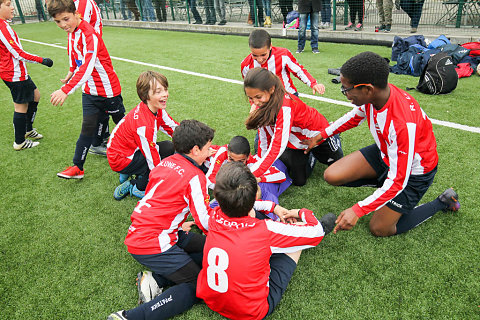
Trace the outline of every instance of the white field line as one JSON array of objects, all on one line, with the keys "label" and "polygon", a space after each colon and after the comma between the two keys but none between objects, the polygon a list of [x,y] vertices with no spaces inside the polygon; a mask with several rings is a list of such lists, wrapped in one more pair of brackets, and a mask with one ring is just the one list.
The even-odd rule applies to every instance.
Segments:
[{"label": "white field line", "polygon": [[[111,56],[111,59],[155,68],[176,72],[199,77],[231,83],[236,84],[243,84],[243,81],[236,80],[190,71],[158,65],[129,59]],[[432,123],[438,125],[452,128],[465,131],[476,133],[480,133],[480,128],[455,123],[446,121],[438,120],[430,118]],[[301,97],[324,102],[342,106],[346,106],[351,108],[356,107],[350,103],[345,101],[341,101],[313,95],[300,93]],[[32,40],[21,38],[21,41],[24,41],[41,45],[53,47],[62,49],[66,50],[68,48],[56,44],[52,44],[40,42]]]}]

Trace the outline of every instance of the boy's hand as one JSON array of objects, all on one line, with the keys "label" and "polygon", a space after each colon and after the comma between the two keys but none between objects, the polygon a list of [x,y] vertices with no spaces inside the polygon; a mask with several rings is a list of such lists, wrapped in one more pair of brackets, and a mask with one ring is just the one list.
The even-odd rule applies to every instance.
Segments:
[{"label": "boy's hand", "polygon": [[312,87],[313,91],[313,94],[318,93],[323,95],[325,91],[325,86],[322,84],[317,83],[316,85]]},{"label": "boy's hand", "polygon": [[46,66],[48,67],[52,67],[53,65],[53,60],[52,60],[49,58],[43,58],[42,62],[41,63],[41,64]]},{"label": "boy's hand", "polygon": [[73,75],[73,72],[69,72],[64,79],[60,79],[60,81],[64,84],[65,84],[70,80]]},{"label": "boy's hand", "polygon": [[352,208],[349,208],[343,211],[342,211],[338,217],[335,222],[337,224],[334,229],[333,232],[335,235],[337,231],[342,230],[349,230],[353,228],[357,222],[359,218],[353,210]]},{"label": "boy's hand", "polygon": [[299,221],[301,221],[299,214],[300,209],[290,209],[286,215],[284,217],[287,223],[296,223]]},{"label": "boy's hand", "polygon": [[50,102],[55,106],[60,105],[61,107],[68,96],[68,95],[64,93],[61,89],[59,89],[51,94],[51,98]]},{"label": "boy's hand", "polygon": [[182,224],[181,229],[186,232],[187,232],[191,231],[191,227],[196,223],[193,221],[187,221]]},{"label": "boy's hand", "polygon": [[288,209],[284,208],[277,204],[275,207],[273,212],[279,217],[281,222],[286,222],[285,219],[285,215],[287,215],[289,211]]},{"label": "boy's hand", "polygon": [[309,154],[307,153],[311,151],[310,150],[314,148],[324,140],[320,133],[318,135],[309,139],[303,140],[302,139],[301,144],[305,145],[308,147],[304,151],[305,154]]}]

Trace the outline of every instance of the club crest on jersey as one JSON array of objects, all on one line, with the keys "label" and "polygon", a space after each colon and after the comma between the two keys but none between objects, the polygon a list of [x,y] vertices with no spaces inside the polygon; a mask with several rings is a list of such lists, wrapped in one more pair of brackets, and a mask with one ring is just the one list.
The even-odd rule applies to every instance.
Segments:
[{"label": "club crest on jersey", "polygon": [[156,147],[156,143],[153,141],[152,140],[149,144],[151,148],[155,148]]},{"label": "club crest on jersey", "polygon": [[79,67],[83,64],[82,60],[75,59],[75,62],[78,67]]},{"label": "club crest on jersey", "polygon": [[210,199],[208,195],[207,195],[204,200],[206,205],[208,206],[210,202]]},{"label": "club crest on jersey", "polygon": [[11,39],[10,38],[9,43],[13,45],[15,43],[13,39]]}]

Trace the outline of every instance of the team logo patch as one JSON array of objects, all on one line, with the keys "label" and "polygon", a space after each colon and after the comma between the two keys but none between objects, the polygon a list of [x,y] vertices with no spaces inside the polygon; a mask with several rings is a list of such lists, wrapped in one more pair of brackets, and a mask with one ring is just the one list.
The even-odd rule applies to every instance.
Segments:
[{"label": "team logo patch", "polygon": [[216,160],[217,165],[218,164],[221,164],[221,161],[220,160]]},{"label": "team logo patch", "polygon": [[207,195],[204,200],[206,205],[208,206],[210,202],[210,199],[208,195]]},{"label": "team logo patch", "polygon": [[9,43],[13,45],[15,43],[13,39],[11,39],[10,38]]},{"label": "team logo patch", "polygon": [[149,143],[149,144],[151,148],[155,148],[156,147],[156,143],[152,141]]}]

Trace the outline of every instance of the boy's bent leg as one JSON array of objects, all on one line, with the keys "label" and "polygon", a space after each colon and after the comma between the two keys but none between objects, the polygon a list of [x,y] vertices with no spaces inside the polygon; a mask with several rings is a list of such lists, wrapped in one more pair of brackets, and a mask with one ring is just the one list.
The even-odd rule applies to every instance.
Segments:
[{"label": "boy's bent leg", "polygon": [[129,320],[153,320],[168,319],[189,309],[199,300],[196,297],[196,288],[190,283],[184,283],[173,286],[148,303],[143,304],[136,308],[124,312],[125,317]]},{"label": "boy's bent leg", "polygon": [[326,169],[324,173],[324,178],[327,183],[335,186],[348,185],[350,183],[363,179],[368,179],[364,182],[370,181],[376,184],[377,174],[373,167],[369,163],[360,151],[356,151],[342,158],[335,162]]},{"label": "boy's bent leg", "polygon": [[380,209],[372,213],[372,217],[369,225],[371,233],[376,236],[381,237],[385,237],[390,236],[396,234],[396,225],[399,220],[402,216],[402,214],[389,208],[385,206]]},{"label": "boy's bent leg", "polygon": [[270,258],[270,270],[271,268],[269,279],[269,294],[267,298],[267,301],[269,305],[267,316],[271,314],[280,301],[296,268],[299,257],[300,257],[301,251],[297,251],[297,252],[286,254],[281,253],[277,254],[273,254]]}]

